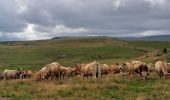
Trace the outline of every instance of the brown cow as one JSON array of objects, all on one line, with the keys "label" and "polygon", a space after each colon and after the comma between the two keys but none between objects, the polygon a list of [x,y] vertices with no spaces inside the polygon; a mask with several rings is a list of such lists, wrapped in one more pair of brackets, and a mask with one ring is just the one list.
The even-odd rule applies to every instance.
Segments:
[{"label": "brown cow", "polygon": [[160,77],[161,79],[162,77],[162,76],[166,79],[169,74],[170,76],[170,63],[165,62],[161,61],[157,61],[159,62],[156,62],[155,66],[155,70],[158,74]]},{"label": "brown cow", "polygon": [[35,79],[38,83],[38,81],[42,81],[43,79],[43,73],[40,71],[39,71],[35,73]]}]

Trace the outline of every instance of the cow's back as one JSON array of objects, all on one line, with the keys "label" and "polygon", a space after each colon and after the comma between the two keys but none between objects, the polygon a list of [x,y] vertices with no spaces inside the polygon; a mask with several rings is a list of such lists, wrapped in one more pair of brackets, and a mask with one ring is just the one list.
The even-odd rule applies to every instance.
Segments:
[{"label": "cow's back", "polygon": [[140,61],[132,61],[133,69],[135,70],[139,69],[140,66],[146,64],[144,62]]}]

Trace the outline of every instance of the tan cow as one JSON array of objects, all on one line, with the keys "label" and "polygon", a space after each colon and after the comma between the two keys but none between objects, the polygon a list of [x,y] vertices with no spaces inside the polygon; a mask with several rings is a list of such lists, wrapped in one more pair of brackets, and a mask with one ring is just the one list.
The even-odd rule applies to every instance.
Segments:
[{"label": "tan cow", "polygon": [[139,67],[143,65],[145,65],[147,64],[141,61],[132,61],[132,63],[131,63],[133,66],[133,71],[137,73],[140,73]]},{"label": "tan cow", "polygon": [[54,62],[50,64],[48,64],[44,67],[46,67],[44,71],[42,71],[43,73],[43,78],[45,78],[48,77],[46,78],[52,77],[50,78],[55,80],[58,76],[58,79],[60,79],[60,66],[61,66],[58,62]]},{"label": "tan cow", "polygon": [[61,78],[67,77],[68,79],[70,74],[71,68],[70,67],[66,67],[60,66],[60,70],[61,76],[60,74]]},{"label": "tan cow", "polygon": [[151,63],[150,63],[147,65],[148,67],[149,72],[154,72],[155,70],[155,68],[153,64]]},{"label": "tan cow", "polygon": [[109,66],[106,64],[99,64],[99,65],[101,69],[101,75],[105,75],[103,74],[107,75],[109,72]]},{"label": "tan cow", "polygon": [[123,75],[128,75],[135,74],[135,73],[140,75],[143,79],[146,79],[148,75],[148,68],[146,64],[146,63],[139,61],[132,61],[132,63],[122,63],[124,64],[120,66],[120,69],[122,73],[123,71]]},{"label": "tan cow", "polygon": [[109,66],[109,74],[113,74],[120,73],[119,65],[117,64],[113,64]]},{"label": "tan cow", "polygon": [[30,78],[32,75],[32,71],[30,70],[26,70],[25,72],[24,70],[20,77],[23,78]]},{"label": "tan cow", "polygon": [[161,79],[163,75],[164,78],[167,78],[168,75],[170,75],[170,63],[165,62],[161,61],[157,61],[159,62],[156,62],[155,66],[155,70],[158,74],[160,77]]},{"label": "tan cow", "polygon": [[123,63],[123,64],[119,66],[120,71],[124,76],[128,75],[132,75],[133,73],[133,65],[131,63],[125,62],[127,63]]},{"label": "tan cow", "polygon": [[90,63],[83,65],[85,66],[81,66],[81,74],[83,77],[88,76],[86,77],[90,76],[93,76],[95,78],[101,77],[101,69],[98,62],[96,61]]},{"label": "tan cow", "polygon": [[20,78],[20,75],[24,72],[21,70],[4,70],[3,75],[3,79],[16,79]]},{"label": "tan cow", "polygon": [[74,72],[76,76],[81,75],[82,66],[83,67],[87,64],[84,63],[82,64],[75,64],[75,71]]}]

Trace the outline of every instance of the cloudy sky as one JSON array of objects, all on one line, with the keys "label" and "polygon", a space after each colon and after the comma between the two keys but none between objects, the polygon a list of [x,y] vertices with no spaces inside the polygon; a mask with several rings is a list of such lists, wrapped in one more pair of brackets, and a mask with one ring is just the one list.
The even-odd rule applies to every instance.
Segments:
[{"label": "cloudy sky", "polygon": [[104,36],[111,36],[122,37],[133,36],[138,37],[142,36],[159,35],[170,34],[170,0],[0,0],[0,41],[13,40],[33,40],[46,39],[58,36],[97,36],[95,35]]}]

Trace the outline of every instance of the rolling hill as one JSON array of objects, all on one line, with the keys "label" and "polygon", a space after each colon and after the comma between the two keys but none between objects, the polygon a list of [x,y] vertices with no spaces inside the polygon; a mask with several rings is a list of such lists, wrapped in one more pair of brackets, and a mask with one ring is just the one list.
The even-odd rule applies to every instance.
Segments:
[{"label": "rolling hill", "polygon": [[87,61],[97,60],[106,63],[110,64],[116,62],[123,61],[131,59],[136,58],[154,50],[159,49],[165,48],[170,48],[170,43],[168,42],[163,42],[141,41],[125,41],[116,39],[109,37],[90,37],[92,38],[87,37],[81,38],[70,38],[58,39],[42,40],[38,41],[8,42],[1,42],[0,45],[0,65],[1,70],[5,69],[7,67],[14,68],[17,66],[25,66],[25,68],[36,69],[37,69],[43,66],[48,63],[55,61],[57,61],[64,65],[71,66],[75,64],[76,63],[89,62]]},{"label": "rolling hill", "polygon": [[[25,69],[31,69],[34,73],[42,68],[45,64],[57,61],[64,66],[72,66],[77,63],[89,62],[95,60],[99,61],[101,63],[112,64],[116,62],[123,62],[133,60],[140,60],[148,62],[146,63],[154,62],[158,60],[169,60],[167,54],[163,54],[161,50],[166,47],[166,48],[170,48],[170,42],[136,41],[125,41],[112,38],[108,37],[84,37],[80,38],[71,38],[43,40],[39,41],[9,42],[0,42],[0,71],[7,69],[15,69],[19,67]],[[25,100],[48,100],[46,99],[55,100],[78,100],[76,99],[85,100],[92,100],[99,99],[103,100],[107,99],[112,100],[141,100],[145,99],[154,100],[165,100],[170,97],[170,86],[169,88],[170,80],[160,80],[158,76],[154,73],[150,73],[148,80],[142,80],[141,77],[135,76],[129,78],[131,79],[125,79],[119,74],[104,76],[101,78],[96,80],[90,77],[89,78],[75,77],[67,78],[56,81],[45,80],[42,82],[36,83],[34,76],[30,79],[18,80],[0,80],[0,99]]]},{"label": "rolling hill", "polygon": [[137,37],[131,37],[121,38],[124,40],[139,41],[170,41],[170,35],[158,35],[154,36],[148,36],[136,38]]}]

